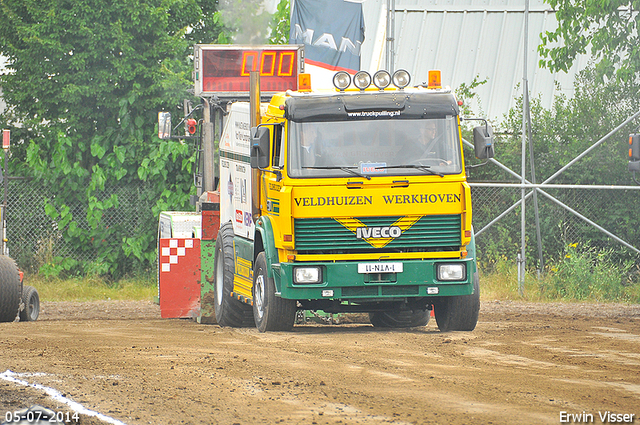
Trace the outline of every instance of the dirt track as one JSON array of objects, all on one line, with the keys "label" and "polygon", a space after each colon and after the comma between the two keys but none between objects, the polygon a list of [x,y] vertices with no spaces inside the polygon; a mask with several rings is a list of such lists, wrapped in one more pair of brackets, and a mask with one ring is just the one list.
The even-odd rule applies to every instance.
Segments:
[{"label": "dirt track", "polygon": [[[295,327],[293,332],[260,334],[254,329],[231,329],[184,320],[160,320],[157,306],[149,303],[44,303],[39,322],[0,324],[0,374],[9,369],[21,380],[53,388],[86,407],[127,424],[248,424],[261,423],[308,424],[407,423],[468,424],[559,424],[571,414],[592,414],[592,423],[602,423],[598,411],[633,415],[634,423],[640,423],[640,306],[483,302],[478,327],[471,333],[440,333],[433,320],[426,328],[400,331],[378,330],[365,323],[334,325],[307,324]],[[65,406],[44,396],[42,391],[0,379],[0,424],[6,413],[38,403],[59,411]],[[100,420],[83,416],[81,424],[103,424]]]}]

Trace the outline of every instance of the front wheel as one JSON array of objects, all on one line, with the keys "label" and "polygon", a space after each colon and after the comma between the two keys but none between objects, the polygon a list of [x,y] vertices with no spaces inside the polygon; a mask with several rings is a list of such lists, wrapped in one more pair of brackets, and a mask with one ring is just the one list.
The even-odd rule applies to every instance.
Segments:
[{"label": "front wheel", "polygon": [[20,321],[35,321],[38,319],[40,308],[40,303],[39,296],[37,291],[34,287],[30,286],[24,286],[22,296],[22,301],[24,305],[24,309],[19,313]]},{"label": "front wheel", "polygon": [[233,243],[234,233],[231,223],[226,223],[221,227],[216,240],[214,270],[214,277],[215,299],[214,309],[217,323],[221,326],[240,327],[248,327],[254,325],[251,306],[243,303],[231,296],[234,289],[234,271],[235,269]]},{"label": "front wheel", "polygon": [[479,292],[479,276],[477,270],[473,276],[473,283],[474,293],[470,295],[466,295],[454,297],[448,297],[441,299],[434,303],[434,314],[438,327],[441,332],[456,331],[471,331],[475,329],[478,319],[480,305]]},{"label": "front wheel", "polygon": [[254,320],[258,329],[260,332],[273,331],[285,331],[292,329],[295,318],[297,309],[297,305],[295,300],[284,299],[276,296],[276,290],[273,278],[268,277],[267,268],[266,257],[264,252],[260,252],[257,256],[254,266],[253,275],[253,308]]}]

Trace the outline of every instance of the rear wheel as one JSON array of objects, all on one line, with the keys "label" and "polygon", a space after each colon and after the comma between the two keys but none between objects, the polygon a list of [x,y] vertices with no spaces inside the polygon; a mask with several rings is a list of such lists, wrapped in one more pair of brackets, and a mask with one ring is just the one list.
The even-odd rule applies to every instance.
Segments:
[{"label": "rear wheel", "polygon": [[18,314],[21,296],[21,283],[18,269],[14,261],[10,258],[6,256],[0,256],[0,322],[11,322],[15,320]]},{"label": "rear wheel", "polygon": [[254,325],[252,309],[250,305],[243,303],[231,296],[233,291],[234,269],[234,258],[233,241],[234,233],[231,223],[226,223],[221,227],[216,240],[215,254],[214,273],[215,302],[214,307],[217,324],[222,326],[239,327],[248,327]]},{"label": "rear wheel", "polygon": [[404,310],[406,311],[388,312],[373,312],[369,313],[370,322],[374,327],[397,328],[419,327],[428,325],[430,317],[430,310],[416,310],[418,311]]},{"label": "rear wheel", "polygon": [[253,276],[254,280],[253,285],[253,311],[255,323],[260,332],[273,331],[285,331],[290,330],[293,326],[297,309],[297,304],[295,300],[284,299],[276,296],[276,290],[273,278],[268,277],[267,268],[266,257],[264,252],[260,252],[257,257],[254,265]]},{"label": "rear wheel", "polygon": [[30,286],[24,286],[22,294],[22,301],[24,305],[24,309],[19,313],[20,321],[36,321],[39,315],[40,307],[40,303],[39,296],[37,291],[34,287]]},{"label": "rear wheel", "polygon": [[473,283],[474,293],[470,295],[443,298],[434,303],[434,314],[439,330],[443,332],[454,331],[471,331],[475,329],[478,319],[480,305],[479,294],[479,278],[477,270],[473,276]]}]

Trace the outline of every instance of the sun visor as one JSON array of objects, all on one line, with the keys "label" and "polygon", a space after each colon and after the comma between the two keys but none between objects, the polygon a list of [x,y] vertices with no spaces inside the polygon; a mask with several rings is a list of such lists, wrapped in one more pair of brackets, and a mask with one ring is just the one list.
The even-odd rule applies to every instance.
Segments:
[{"label": "sun visor", "polygon": [[343,121],[369,119],[411,119],[442,118],[453,115],[458,115],[459,109],[454,97],[448,93],[360,93],[325,96],[312,96],[290,97],[286,100],[285,115],[287,119],[298,122],[331,121]]}]

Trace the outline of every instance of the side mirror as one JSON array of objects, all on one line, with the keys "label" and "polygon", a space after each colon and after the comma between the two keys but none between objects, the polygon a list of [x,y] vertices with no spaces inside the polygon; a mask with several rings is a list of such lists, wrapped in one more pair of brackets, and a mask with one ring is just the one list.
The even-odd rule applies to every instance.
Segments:
[{"label": "side mirror", "polygon": [[475,127],[473,131],[474,139],[474,149],[476,158],[481,159],[494,158],[494,146],[493,131],[492,127],[488,123],[486,125]]},{"label": "side mirror", "polygon": [[634,171],[632,172],[640,171],[640,134],[629,134],[629,171]]},{"label": "side mirror", "polygon": [[251,151],[250,164],[252,168],[266,168],[269,166],[270,158],[270,135],[268,127],[253,127],[251,130]]}]

